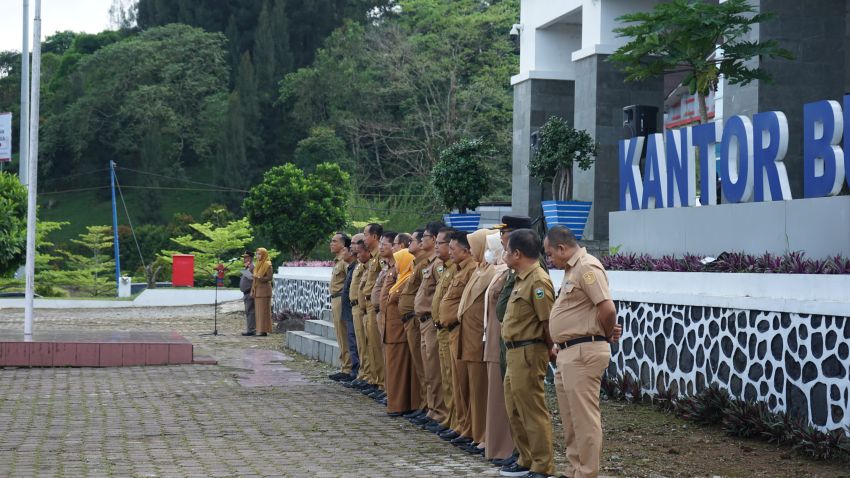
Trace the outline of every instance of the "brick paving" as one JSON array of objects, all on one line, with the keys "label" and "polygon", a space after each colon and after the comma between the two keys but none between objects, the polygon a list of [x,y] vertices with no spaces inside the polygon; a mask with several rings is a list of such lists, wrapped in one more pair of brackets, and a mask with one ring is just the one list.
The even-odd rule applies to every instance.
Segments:
[{"label": "brick paving", "polygon": [[[235,305],[226,304],[219,316],[219,330],[226,335],[213,337],[199,335],[212,330],[212,307],[145,309],[37,311],[35,329],[177,331],[195,344],[197,354],[214,356],[220,364],[113,368],[0,368],[0,476],[29,477],[150,477],[355,476],[359,477],[460,476],[498,476],[497,470],[482,459],[469,456],[428,433],[416,429],[405,420],[387,418],[383,409],[371,400],[325,379],[327,367],[282,353],[283,335],[274,334],[267,338],[244,338],[239,335],[243,324]],[[0,330],[22,330],[22,310],[0,310]]]}]

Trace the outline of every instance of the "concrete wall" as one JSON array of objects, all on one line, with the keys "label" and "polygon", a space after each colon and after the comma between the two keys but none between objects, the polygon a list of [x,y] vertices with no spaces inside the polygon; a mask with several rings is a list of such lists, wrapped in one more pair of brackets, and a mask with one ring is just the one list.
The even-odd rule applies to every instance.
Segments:
[{"label": "concrete wall", "polygon": [[614,212],[610,214],[611,235],[609,244],[620,247],[621,252],[646,253],[655,256],[686,253],[716,255],[724,251],[782,254],[793,251],[804,251],[808,257],[821,259],[840,254],[850,257],[850,195],[837,197],[682,208],[672,208]]}]

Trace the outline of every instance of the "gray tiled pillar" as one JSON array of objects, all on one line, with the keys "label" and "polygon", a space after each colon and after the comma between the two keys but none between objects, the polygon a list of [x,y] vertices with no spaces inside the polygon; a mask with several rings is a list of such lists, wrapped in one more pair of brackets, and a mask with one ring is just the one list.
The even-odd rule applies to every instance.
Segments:
[{"label": "gray tiled pillar", "polygon": [[663,96],[663,80],[659,78],[640,82],[624,82],[625,75],[620,72],[615,65],[607,61],[608,55],[595,54],[575,61],[576,72],[575,93],[575,128],[586,130],[595,138],[599,146],[595,164],[587,172],[574,168],[574,199],[594,202],[583,239],[604,240],[608,239],[608,213],[619,209],[618,193],[619,187],[618,164],[618,141],[627,136],[623,127],[622,112],[623,107],[636,104],[655,106],[659,111],[657,128],[661,128]]},{"label": "gray tiled pillar", "polygon": [[514,85],[513,142],[512,207],[512,213],[527,215],[534,219],[542,214],[540,201],[551,197],[551,193],[548,187],[544,188],[540,182],[529,176],[528,165],[531,153],[531,134],[539,129],[550,116],[556,115],[565,118],[572,124],[574,101],[574,81],[530,79]]}]

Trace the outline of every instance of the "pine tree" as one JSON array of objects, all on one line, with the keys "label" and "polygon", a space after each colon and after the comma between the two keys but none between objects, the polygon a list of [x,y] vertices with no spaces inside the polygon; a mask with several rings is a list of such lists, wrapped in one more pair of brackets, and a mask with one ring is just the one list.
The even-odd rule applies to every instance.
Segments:
[{"label": "pine tree", "polygon": [[250,53],[246,51],[242,56],[239,66],[235,92],[237,92],[241,108],[241,115],[243,119],[244,141],[244,146],[250,161],[252,170],[263,170],[265,156],[263,150],[263,129],[261,123],[261,114],[255,75]]},{"label": "pine tree", "polygon": [[275,45],[274,36],[271,23],[271,16],[268,1],[265,0],[259,16],[254,44],[253,54],[257,84],[257,88],[260,98],[263,103],[268,103],[271,98],[274,98],[275,87],[277,82],[275,78]]},{"label": "pine tree", "polygon": [[[242,101],[238,90],[230,94],[228,101],[227,116],[224,133],[225,140],[221,142],[217,159],[217,165],[214,176],[217,184],[239,189],[247,188],[249,184],[249,171],[246,150],[246,139],[244,115],[242,108]],[[226,200],[227,206],[233,209],[237,209],[243,196],[238,194],[228,194]]]},{"label": "pine tree", "polygon": [[290,46],[289,20],[287,15],[286,0],[275,0],[271,15],[271,27],[275,45],[274,49],[275,55],[275,81],[281,80],[285,74],[291,72],[293,68],[293,55]]}]

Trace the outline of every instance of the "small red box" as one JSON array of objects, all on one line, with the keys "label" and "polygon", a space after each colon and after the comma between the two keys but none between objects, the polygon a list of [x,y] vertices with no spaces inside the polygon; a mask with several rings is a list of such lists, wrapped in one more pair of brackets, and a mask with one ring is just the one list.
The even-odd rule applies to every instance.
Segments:
[{"label": "small red box", "polygon": [[172,286],[177,287],[181,286],[188,287],[194,287],[194,255],[187,255],[181,254],[172,256],[173,261],[172,278]]}]

